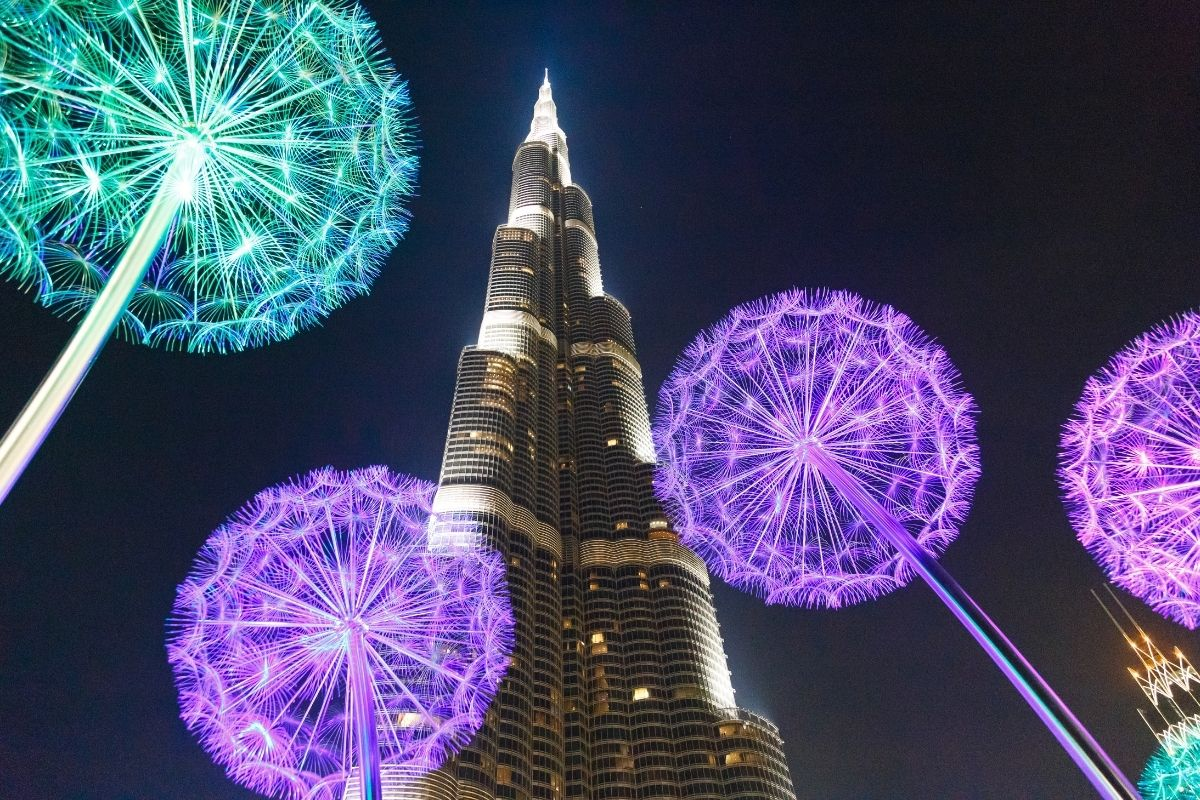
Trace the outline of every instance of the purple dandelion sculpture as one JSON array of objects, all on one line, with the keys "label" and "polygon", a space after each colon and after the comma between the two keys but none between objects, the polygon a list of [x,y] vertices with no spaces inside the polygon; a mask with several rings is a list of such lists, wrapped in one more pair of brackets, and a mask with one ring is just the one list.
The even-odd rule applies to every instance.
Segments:
[{"label": "purple dandelion sculpture", "polygon": [[347,472],[325,468],[261,492],[209,537],[177,594],[167,647],[179,694],[182,719],[234,781],[262,794],[294,800],[339,800],[352,769],[360,776],[363,800],[381,800],[381,764],[431,770],[467,743],[480,726],[507,666],[513,639],[513,620],[500,555],[471,545],[431,550],[427,534],[434,485],[376,467]]},{"label": "purple dandelion sculpture", "polygon": [[1156,327],[1127,345],[1101,371],[1089,379],[1062,436],[1059,474],[1067,510],[1078,537],[1114,581],[1166,616],[1194,630],[1200,622],[1200,313],[1192,312]]},{"label": "purple dandelion sculpture", "polygon": [[835,608],[877,597],[906,584],[914,572],[930,585],[1041,717],[1104,798],[1134,800],[1139,796],[1129,781],[1006,636],[935,559],[954,538],[967,513],[980,468],[974,428],[975,406],[944,350],[901,313],[846,292],[793,290],[739,306],[718,324],[700,334],[678,360],[659,397],[655,436],[659,460],[654,487],[683,538],[720,577],[775,604]]},{"label": "purple dandelion sculpture", "polygon": [[659,493],[682,526],[683,537],[724,580],[776,604],[836,608],[872,599],[908,583],[913,572],[896,547],[877,536],[844,487],[847,478],[880,493],[889,510],[924,549],[939,554],[955,537],[980,472],[971,398],[958,387],[957,373],[946,356],[895,309],[871,305],[850,294],[791,292],[738,307],[724,321],[695,339],[660,394],[658,446],[663,466],[656,475]]}]

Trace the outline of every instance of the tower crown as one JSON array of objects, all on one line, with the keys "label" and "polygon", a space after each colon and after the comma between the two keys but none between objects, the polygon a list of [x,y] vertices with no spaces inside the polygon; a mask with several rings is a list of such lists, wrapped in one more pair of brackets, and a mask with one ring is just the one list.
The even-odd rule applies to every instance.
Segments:
[{"label": "tower crown", "polygon": [[561,184],[571,185],[570,170],[567,155],[566,135],[558,124],[557,109],[552,96],[552,89],[546,69],[543,83],[540,87],[538,99],[535,104],[530,131],[524,142],[542,141],[549,145],[558,156]]}]

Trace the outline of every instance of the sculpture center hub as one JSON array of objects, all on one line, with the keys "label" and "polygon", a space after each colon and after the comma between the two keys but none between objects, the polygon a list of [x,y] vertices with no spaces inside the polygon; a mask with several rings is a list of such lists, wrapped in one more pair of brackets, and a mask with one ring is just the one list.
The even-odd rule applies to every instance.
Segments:
[{"label": "sculpture center hub", "polygon": [[212,147],[217,142],[207,122],[189,122],[182,126],[182,138],[186,141],[192,142],[200,146],[207,148]]},{"label": "sculpture center hub", "polygon": [[821,448],[821,443],[816,437],[810,434],[804,434],[793,442],[792,449],[794,456],[801,461],[810,461],[812,450]]}]

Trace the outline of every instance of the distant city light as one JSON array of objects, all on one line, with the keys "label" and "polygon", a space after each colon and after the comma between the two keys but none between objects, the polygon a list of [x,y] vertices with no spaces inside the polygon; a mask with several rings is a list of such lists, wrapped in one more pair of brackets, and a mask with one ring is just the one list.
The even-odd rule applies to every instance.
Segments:
[{"label": "distant city light", "polygon": [[327,468],[263,491],[210,536],[177,594],[167,648],[179,693],[182,720],[235,782],[266,795],[301,800],[339,800],[352,769],[373,783],[358,796],[378,800],[380,766],[433,769],[468,742],[479,727],[506,669],[513,642],[513,619],[500,554],[477,547],[430,548],[427,541],[434,485],[374,467],[345,473]]},{"label": "distant city light", "polygon": [[1092,593],[1138,658],[1139,667],[1128,667],[1129,673],[1152,705],[1153,711],[1149,712],[1139,709],[1139,714],[1161,746],[1148,763],[1139,782],[1142,800],[1200,800],[1200,701],[1192,689],[1200,684],[1200,674],[1178,646],[1169,655],[1158,647],[1147,632],[1136,621],[1114,591],[1106,585],[1107,593],[1129,624],[1127,628],[1096,591]]},{"label": "distant city light", "polygon": [[1160,325],[1131,342],[1087,382],[1073,415],[1063,429],[1059,475],[1066,506],[1079,539],[1116,584],[1139,596],[1160,613],[1194,630],[1200,622],[1200,314],[1192,312]]}]

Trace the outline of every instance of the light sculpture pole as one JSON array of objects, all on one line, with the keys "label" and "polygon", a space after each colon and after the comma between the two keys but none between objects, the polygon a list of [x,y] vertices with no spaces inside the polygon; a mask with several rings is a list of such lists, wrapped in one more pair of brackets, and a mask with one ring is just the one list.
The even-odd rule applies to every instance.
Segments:
[{"label": "light sculpture pole", "polygon": [[773,603],[834,608],[870,599],[907,584],[914,572],[924,579],[1006,675],[1105,798],[1129,800],[1139,797],[1133,786],[1008,638],[936,560],[966,515],[980,468],[974,430],[975,407],[948,356],[903,314],[845,292],[791,291],[739,306],[718,324],[700,334],[682,355],[660,393],[655,433],[659,462],[654,487],[686,542],[722,578]]},{"label": "light sculpture pole", "polygon": [[1200,623],[1200,313],[1189,312],[1138,337],[1114,356],[1102,370],[1090,378],[1062,434],[1059,475],[1069,516],[1080,540],[1116,584],[1138,596],[1162,614],[1194,630]]},{"label": "light sculpture pole", "polygon": [[178,592],[170,623],[167,649],[179,693],[182,719],[234,781],[260,793],[292,800],[338,800],[352,770],[358,770],[363,800],[382,800],[381,764],[431,770],[467,743],[480,726],[506,668],[513,643],[513,618],[500,555],[463,535],[470,520],[442,520],[439,524],[459,529],[457,544],[431,548],[428,534],[434,485],[374,467],[345,473],[326,468],[263,491],[211,535]]},{"label": "light sculpture pole", "polygon": [[86,312],[77,331],[0,444],[1,503],[63,410],[114,328],[140,343],[199,352],[229,352],[280,340],[316,323],[350,298],[366,292],[382,261],[407,228],[403,202],[412,192],[416,169],[407,88],[384,53],[373,24],[358,4],[344,0],[6,0],[0,4],[0,274],[29,289],[40,303],[65,316]]}]

